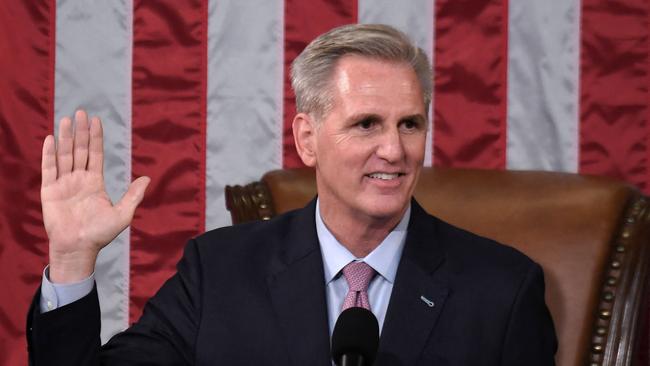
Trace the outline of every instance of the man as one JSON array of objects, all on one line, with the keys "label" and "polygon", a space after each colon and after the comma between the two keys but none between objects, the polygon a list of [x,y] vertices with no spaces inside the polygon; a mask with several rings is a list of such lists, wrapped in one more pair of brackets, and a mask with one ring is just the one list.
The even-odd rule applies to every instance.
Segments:
[{"label": "man", "polygon": [[378,319],[381,333],[377,365],[552,365],[556,344],[552,321],[545,304],[542,269],[519,252],[454,227],[426,214],[411,197],[424,159],[431,88],[430,66],[425,54],[394,28],[378,25],[352,25],[335,29],[314,40],[293,63],[292,83],[296,92],[298,113],[293,122],[295,144],[303,163],[316,169],[318,197],[306,207],[266,222],[250,223],[209,232],[189,241],[176,273],[148,303],[140,321],[99,348],[99,304],[91,280],[98,251],[128,225],[148,183],[148,177],[135,180],[121,201],[113,207],[103,189],[101,127],[99,119],[88,120],[83,112],[77,112],[74,136],[71,119],[62,120],[56,149],[51,135],[44,141],[42,199],[44,219],[50,243],[50,263],[30,316],[29,344],[33,365],[55,364],[158,365],[266,364],[330,365],[329,342],[334,323],[342,308],[360,306],[371,309]]}]

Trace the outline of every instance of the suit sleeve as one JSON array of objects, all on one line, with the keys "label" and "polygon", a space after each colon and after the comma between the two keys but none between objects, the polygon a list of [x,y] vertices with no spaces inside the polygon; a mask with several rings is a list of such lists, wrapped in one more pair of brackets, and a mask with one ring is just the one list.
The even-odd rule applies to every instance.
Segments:
[{"label": "suit sleeve", "polygon": [[533,264],[528,271],[519,289],[511,312],[503,347],[503,353],[501,365],[506,366],[524,365],[535,366],[542,366],[555,365],[554,357],[557,350],[557,341],[552,319],[544,298],[544,284],[543,271],[539,265]]},{"label": "suit sleeve", "polygon": [[[28,347],[30,358],[30,366],[61,365],[131,365],[142,364],[165,365],[194,365],[194,348],[201,311],[201,268],[196,242],[191,240],[185,249],[184,255],[177,266],[177,273],[164,284],[155,296],[151,298],[145,307],[142,317],[126,331],[116,334],[105,346],[100,346],[100,310],[96,289],[82,299],[52,311],[41,314],[38,308],[38,301],[33,302],[28,318]],[[38,292],[35,299],[41,297]]]}]

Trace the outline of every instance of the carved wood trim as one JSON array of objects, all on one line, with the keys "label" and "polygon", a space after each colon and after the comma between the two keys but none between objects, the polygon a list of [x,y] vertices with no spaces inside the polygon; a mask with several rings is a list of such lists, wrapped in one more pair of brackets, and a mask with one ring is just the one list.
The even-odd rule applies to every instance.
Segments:
[{"label": "carved wood trim", "polygon": [[270,193],[266,185],[262,182],[254,182],[244,186],[238,185],[225,187],[226,208],[230,211],[233,223],[234,224],[257,220],[268,220],[275,216],[276,212],[273,205]]},{"label": "carved wood trim", "polygon": [[588,356],[587,364],[591,366],[614,365],[632,365],[635,361],[635,348],[642,325],[639,318],[642,313],[641,307],[645,305],[644,301],[647,290],[648,268],[648,245],[645,241],[648,237],[648,226],[650,222],[650,213],[646,197],[637,196],[629,206],[624,216],[616,237],[612,241],[611,254],[606,266],[597,308],[592,335],[592,341]]}]

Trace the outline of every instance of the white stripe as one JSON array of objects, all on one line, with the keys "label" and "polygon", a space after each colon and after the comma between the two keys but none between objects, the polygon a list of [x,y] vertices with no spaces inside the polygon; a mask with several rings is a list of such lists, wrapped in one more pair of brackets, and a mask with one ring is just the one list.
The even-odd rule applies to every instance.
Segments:
[{"label": "white stripe", "polygon": [[[359,23],[380,23],[390,25],[402,31],[408,35],[414,43],[425,51],[432,63],[434,31],[434,0],[419,0],[405,1],[383,0],[359,0],[358,5]],[[429,133],[427,140],[424,165],[431,166],[432,162],[432,152],[433,129],[430,124]],[[431,121],[431,114],[428,119]]]},{"label": "white stripe", "polygon": [[213,0],[209,2],[207,127],[206,185],[206,230],[231,224],[230,216],[225,207],[223,191],[226,184],[243,184],[259,179],[264,172],[282,167],[282,123],[283,29],[283,1],[261,1]]},{"label": "white stripe", "polygon": [[579,74],[580,0],[519,0],[510,2],[509,23],[507,165],[507,169],[534,169],[576,172],[578,167],[578,126]]},{"label": "white stripe", "polygon": [[[106,187],[109,195],[114,202],[121,197],[131,179],[130,165],[131,137],[130,111],[132,8],[132,0],[80,2],[68,0],[58,0],[56,13],[55,123],[64,115],[72,115],[77,108],[84,108],[92,115],[100,116],[104,123],[105,164],[104,169]],[[128,325],[129,234],[127,229],[101,252],[96,267],[96,278],[102,312],[102,322],[101,335],[104,342]]]},{"label": "white stripe", "polygon": [[432,40],[430,47],[429,54],[432,70],[432,90],[431,101],[429,111],[429,136],[426,147],[426,154],[424,164],[426,166],[433,166],[435,158],[433,152],[434,130],[433,125],[434,121],[433,108],[435,101],[435,41],[436,37],[435,33],[436,25],[435,0],[431,0],[431,33]]}]

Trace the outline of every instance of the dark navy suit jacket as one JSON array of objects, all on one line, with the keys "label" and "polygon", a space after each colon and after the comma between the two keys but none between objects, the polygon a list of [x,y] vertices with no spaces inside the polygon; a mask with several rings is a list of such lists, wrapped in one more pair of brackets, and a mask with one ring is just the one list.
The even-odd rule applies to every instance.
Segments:
[{"label": "dark navy suit jacket", "polygon": [[[53,365],[331,365],[329,337],[323,264],[315,227],[315,200],[305,208],[288,213],[269,221],[244,224],[210,231],[190,241],[178,266],[178,271],[147,304],[140,320],[127,330],[115,336],[102,348],[99,343],[100,315],[96,291],[78,301],[50,312],[39,314],[37,292],[28,321],[28,337],[31,365]],[[403,255],[400,261],[381,336],[377,365],[553,365],[557,345],[552,321],[544,301],[544,282],[541,268],[518,251],[459,229],[429,215],[414,201]]]}]

